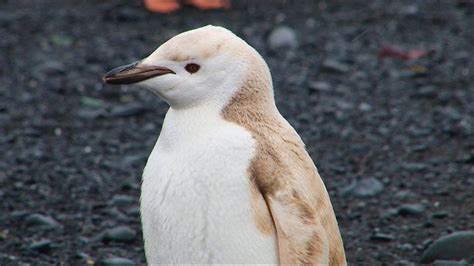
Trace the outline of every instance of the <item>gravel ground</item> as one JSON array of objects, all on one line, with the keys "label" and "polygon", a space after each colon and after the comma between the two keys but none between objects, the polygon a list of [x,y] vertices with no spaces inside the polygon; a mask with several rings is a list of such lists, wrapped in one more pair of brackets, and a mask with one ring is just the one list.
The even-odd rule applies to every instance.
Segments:
[{"label": "gravel ground", "polygon": [[[452,232],[474,230],[474,60],[474,2],[467,0],[427,0],[235,1],[232,10],[203,12],[187,8],[176,14],[164,15],[147,13],[139,1],[24,1],[0,0],[0,8],[0,221],[0,265],[98,264],[115,265],[112,258],[120,257],[138,264],[145,264],[138,208],[140,176],[147,157],[159,133],[167,106],[148,92],[132,86],[104,86],[100,78],[107,70],[144,57],[167,39],[181,31],[209,24],[223,25],[244,38],[265,57],[272,71],[279,108],[301,135],[330,192],[345,243],[348,260],[351,264],[386,265],[418,263],[432,242]],[[396,46],[403,50],[420,49],[432,52],[422,58],[411,60],[378,57],[382,47]],[[448,242],[450,246],[464,247],[462,242]],[[466,232],[464,241],[473,241]],[[446,259],[456,259],[454,254]]]}]

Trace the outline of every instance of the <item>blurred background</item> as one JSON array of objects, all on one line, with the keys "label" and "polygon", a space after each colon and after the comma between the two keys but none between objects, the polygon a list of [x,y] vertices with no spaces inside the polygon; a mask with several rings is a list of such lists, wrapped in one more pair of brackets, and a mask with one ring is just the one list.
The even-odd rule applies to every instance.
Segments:
[{"label": "blurred background", "polygon": [[384,0],[254,1],[232,0],[230,9],[203,11],[188,6],[171,14],[152,13],[146,9],[141,1],[83,1],[75,0],[53,1],[0,0],[0,265],[92,265],[96,264],[115,265],[119,261],[141,265],[145,263],[141,233],[138,204],[141,173],[159,133],[167,105],[149,92],[133,86],[103,86],[101,79],[103,74],[112,68],[133,62],[146,56],[167,39],[183,31],[210,24],[225,26],[257,49],[269,64],[274,80],[276,100],[280,110],[301,135],[327,186],[339,221],[349,263],[359,265],[408,265],[431,260],[426,253],[432,243],[455,231],[463,237],[438,241],[440,248],[434,254],[443,254],[453,261],[460,258],[446,250],[454,244],[460,251],[465,243],[473,243],[474,217],[474,36],[474,2],[469,0]]}]

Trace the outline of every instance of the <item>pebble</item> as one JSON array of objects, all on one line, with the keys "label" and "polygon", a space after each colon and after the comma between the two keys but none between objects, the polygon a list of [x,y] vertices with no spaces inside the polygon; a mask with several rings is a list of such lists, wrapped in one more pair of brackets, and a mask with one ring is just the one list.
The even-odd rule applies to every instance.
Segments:
[{"label": "pebble", "polygon": [[423,163],[404,163],[403,166],[404,169],[409,171],[412,172],[420,172],[424,171],[428,169],[428,165]]},{"label": "pebble", "polygon": [[392,235],[390,234],[378,233],[374,233],[370,238],[370,240],[379,241],[391,241],[395,239],[396,238]]},{"label": "pebble", "polygon": [[460,261],[444,260],[437,260],[432,263],[432,266],[468,266],[468,263],[464,261]]},{"label": "pebble", "polygon": [[145,163],[146,161],[147,155],[142,153],[137,153],[139,154],[131,154],[124,157],[122,161],[125,164],[131,166],[137,166]]},{"label": "pebble", "polygon": [[48,252],[52,247],[52,241],[48,239],[44,239],[46,240],[42,240],[35,242],[31,243],[28,248],[35,251],[42,252]]},{"label": "pebble", "polygon": [[416,204],[405,204],[399,207],[398,210],[398,214],[403,216],[414,215],[418,215],[422,214],[425,210],[425,206],[424,205],[419,203],[414,203]]},{"label": "pebble", "polygon": [[474,257],[474,230],[469,231],[458,231],[442,237],[433,242],[426,250],[423,254],[421,259],[421,263],[430,263],[436,260],[456,260],[469,259]]},{"label": "pebble", "polygon": [[362,102],[364,103],[360,103],[358,107],[359,110],[363,112],[368,112],[372,110],[372,106],[370,104],[366,103]]},{"label": "pebble", "polygon": [[146,107],[139,103],[129,103],[127,104],[121,105],[114,107],[108,112],[107,116],[110,117],[124,117],[137,116],[143,114],[148,110]]},{"label": "pebble", "polygon": [[440,211],[432,213],[431,217],[437,219],[441,219],[445,218],[449,216],[449,212],[443,211]]},{"label": "pebble", "polygon": [[287,26],[279,26],[272,31],[269,36],[267,42],[268,45],[271,50],[278,50],[284,48],[289,48],[293,49],[298,47],[300,45],[299,44],[295,31],[291,28]]},{"label": "pebble", "polygon": [[113,228],[112,228],[105,231],[105,233],[103,237],[104,240],[114,241],[125,242],[130,242],[134,240],[136,236],[136,231],[127,226],[118,226]]},{"label": "pebble", "polygon": [[126,214],[130,216],[139,216],[140,214],[140,208],[137,206],[133,206],[135,207],[131,207],[126,210]]},{"label": "pebble", "polygon": [[114,195],[110,201],[109,199],[109,203],[110,205],[125,206],[135,202],[135,200],[133,197],[126,195]]},{"label": "pebble", "polygon": [[329,72],[341,73],[345,73],[349,71],[349,66],[343,63],[339,62],[335,60],[330,59],[326,59],[322,64],[322,71]]},{"label": "pebble", "polygon": [[105,113],[103,109],[95,109],[85,108],[81,108],[77,113],[77,114],[80,118],[89,119],[95,119],[99,117],[104,116]]},{"label": "pebble", "polygon": [[309,82],[308,86],[311,90],[318,91],[330,91],[331,87],[331,86],[328,82],[322,81],[313,81]]},{"label": "pebble", "polygon": [[358,197],[369,197],[374,196],[382,192],[384,188],[384,186],[382,182],[375,178],[365,178],[352,183],[348,186],[347,186],[342,190],[342,194],[345,195],[351,194]]},{"label": "pebble", "polygon": [[41,80],[45,78],[47,76],[56,75],[60,75],[64,73],[65,71],[65,67],[63,63],[56,61],[54,61],[50,60],[52,61],[47,61],[43,63],[36,67],[35,68],[32,75]]},{"label": "pebble", "polygon": [[113,258],[108,258],[101,260],[99,265],[108,266],[132,266],[137,265],[132,261],[131,260],[124,258],[117,257]]},{"label": "pebble", "polygon": [[25,219],[25,222],[30,225],[35,225],[42,226],[49,229],[56,229],[61,228],[61,225],[55,220],[51,217],[40,214],[34,213],[36,214],[32,214],[28,215]]}]

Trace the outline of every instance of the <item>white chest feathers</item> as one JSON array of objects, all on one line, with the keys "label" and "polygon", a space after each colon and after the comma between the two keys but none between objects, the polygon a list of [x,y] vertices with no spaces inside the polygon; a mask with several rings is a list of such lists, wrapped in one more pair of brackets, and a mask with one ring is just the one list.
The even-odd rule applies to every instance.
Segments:
[{"label": "white chest feathers", "polygon": [[146,256],[149,264],[168,263],[277,263],[276,237],[273,233],[265,235],[257,229],[252,217],[250,184],[247,170],[255,151],[255,143],[249,132],[235,124],[230,123],[222,119],[217,112],[202,110],[198,112],[184,111],[176,111],[171,109],[168,113],[160,136],[148,160],[143,177],[141,200],[141,212]]}]

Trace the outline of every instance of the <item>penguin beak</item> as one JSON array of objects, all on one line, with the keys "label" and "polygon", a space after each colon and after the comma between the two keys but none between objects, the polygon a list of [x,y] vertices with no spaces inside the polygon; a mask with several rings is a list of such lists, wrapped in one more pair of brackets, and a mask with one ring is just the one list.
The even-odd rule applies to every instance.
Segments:
[{"label": "penguin beak", "polygon": [[131,64],[115,68],[106,73],[103,78],[103,81],[108,84],[114,85],[127,84],[131,84],[139,82],[155,77],[167,74],[177,74],[169,68],[158,66],[144,65],[140,64],[140,60]]}]

